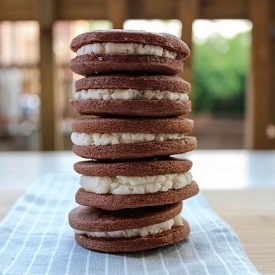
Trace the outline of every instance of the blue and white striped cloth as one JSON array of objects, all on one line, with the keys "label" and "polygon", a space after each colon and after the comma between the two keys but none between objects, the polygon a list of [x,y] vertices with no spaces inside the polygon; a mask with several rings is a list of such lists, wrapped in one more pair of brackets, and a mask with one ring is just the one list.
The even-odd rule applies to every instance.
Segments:
[{"label": "blue and white striped cloth", "polygon": [[212,275],[239,274],[259,274],[247,257],[234,231],[213,212],[201,194],[186,201],[183,208],[183,216],[189,221],[191,228],[191,233],[186,241],[173,245],[158,249],[135,253],[117,254],[109,254],[96,252],[84,249],[75,243],[73,233],[68,223],[68,212],[75,206],[74,195],[78,187],[78,177],[73,175],[48,174],[35,184],[20,198],[0,225],[0,274],[4,275],[41,274],[74,274],[93,274],[98,275],[105,274],[129,274],[133,275],[138,274],[170,274],[180,275],[189,274],[208,274]]}]

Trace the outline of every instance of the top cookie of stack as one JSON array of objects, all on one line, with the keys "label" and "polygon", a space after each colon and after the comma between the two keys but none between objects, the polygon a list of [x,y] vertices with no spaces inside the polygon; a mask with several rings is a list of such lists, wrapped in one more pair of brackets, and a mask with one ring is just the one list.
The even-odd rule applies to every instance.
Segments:
[{"label": "top cookie of stack", "polygon": [[161,74],[172,75],[179,74],[183,69],[183,61],[190,55],[190,51],[187,45],[175,36],[167,33],[151,33],[144,31],[110,30],[104,31],[100,30],[81,34],[72,39],[71,46],[72,51],[76,52],[76,57],[71,60],[70,66],[73,71],[84,76],[90,75],[120,73]]}]

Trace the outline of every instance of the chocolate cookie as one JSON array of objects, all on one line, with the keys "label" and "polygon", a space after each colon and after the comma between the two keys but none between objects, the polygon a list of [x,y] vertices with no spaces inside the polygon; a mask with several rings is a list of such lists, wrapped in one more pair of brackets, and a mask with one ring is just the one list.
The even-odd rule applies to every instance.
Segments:
[{"label": "chocolate cookie", "polygon": [[133,252],[156,248],[175,243],[183,240],[188,236],[190,231],[188,223],[182,219],[181,214],[182,203],[154,207],[150,207],[134,209],[125,209],[117,211],[108,211],[91,207],[80,206],[72,210],[69,214],[69,222],[71,227],[75,229],[75,238],[79,245],[89,249],[105,252]]},{"label": "chocolate cookie", "polygon": [[79,162],[74,165],[75,171],[81,174],[80,183],[81,187],[76,194],[76,201],[78,204],[97,207],[109,210],[114,210],[126,208],[131,208],[176,203],[193,196],[197,194],[199,190],[198,186],[192,179],[192,175],[190,171],[193,162],[186,159],[178,159],[169,157],[149,159],[144,160],[133,160],[116,162],[106,161],[83,161]]},{"label": "chocolate cookie", "polygon": [[177,154],[183,153],[195,149],[197,145],[196,138],[186,135],[193,129],[193,121],[185,118],[144,118],[140,119],[136,118],[103,118],[81,117],[72,122],[72,131],[71,139],[74,144],[73,149],[74,153],[84,158],[99,159],[122,159],[137,158]]},{"label": "chocolate cookie", "polygon": [[170,75],[177,74],[183,71],[183,61],[190,55],[190,51],[188,47],[185,43],[175,36],[167,33],[153,33],[144,31],[126,30],[114,29],[116,30],[102,30],[89,32],[78,35],[72,40],[71,45],[72,51],[76,52],[76,57],[70,61],[70,68],[75,72],[81,75],[110,74],[118,72],[120,73],[155,74],[165,74]]},{"label": "chocolate cookie", "polygon": [[98,115],[102,116],[107,115],[112,115],[135,116],[160,117],[177,116],[185,114],[191,111],[191,102],[188,95],[191,90],[191,85],[178,76],[155,75],[147,76],[119,75],[106,75],[104,76],[90,76],[76,81],[75,86],[75,100],[71,101],[76,111],[82,114]]}]

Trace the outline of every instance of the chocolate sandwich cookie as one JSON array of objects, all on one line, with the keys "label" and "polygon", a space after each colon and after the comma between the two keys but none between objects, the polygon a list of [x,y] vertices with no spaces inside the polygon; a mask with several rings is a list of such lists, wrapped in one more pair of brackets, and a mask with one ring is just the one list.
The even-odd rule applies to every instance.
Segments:
[{"label": "chocolate sandwich cookie", "polygon": [[107,118],[97,118],[84,116],[74,120],[72,123],[72,132],[71,139],[73,143],[73,152],[83,158],[98,159],[125,159],[178,154],[193,150],[197,147],[196,137],[187,136],[193,127],[193,121],[186,118]]},{"label": "chocolate sandwich cookie", "polygon": [[78,244],[89,249],[105,252],[133,252],[151,249],[168,245],[184,240],[189,235],[190,229],[188,223],[181,216],[182,203],[155,207],[150,207],[134,209],[125,209],[117,211],[108,211],[97,208],[80,206],[72,210],[69,214],[69,221],[70,225],[75,231],[75,238]]},{"label": "chocolate sandwich cookie", "polygon": [[81,114],[85,114],[102,116],[107,115],[112,115],[154,117],[163,117],[183,115],[191,111],[191,102],[189,96],[191,89],[191,85],[178,76],[155,75],[147,76],[119,75],[106,75],[102,76],[90,76],[76,81],[75,86],[75,100],[71,101],[75,109]]},{"label": "chocolate sandwich cookie", "polygon": [[121,73],[160,74],[166,74],[170,75],[177,74],[183,71],[183,61],[190,55],[190,51],[188,47],[185,43],[175,36],[167,33],[153,33],[144,31],[126,30],[115,29],[113,30],[102,30],[89,32],[78,35],[72,41],[70,46],[72,51],[76,52],[76,57],[70,61],[70,68],[76,73],[82,75],[109,74],[118,72]]},{"label": "chocolate sandwich cookie", "polygon": [[106,161],[83,161],[75,163],[74,168],[77,173],[81,174],[80,183],[81,187],[76,194],[76,202],[81,205],[92,206],[108,210],[116,210],[126,208],[134,208],[160,205],[176,203],[191,197],[197,194],[199,190],[198,185],[192,179],[192,175],[190,171],[192,164],[191,160],[166,157],[149,159],[143,160],[133,160],[116,162]]}]

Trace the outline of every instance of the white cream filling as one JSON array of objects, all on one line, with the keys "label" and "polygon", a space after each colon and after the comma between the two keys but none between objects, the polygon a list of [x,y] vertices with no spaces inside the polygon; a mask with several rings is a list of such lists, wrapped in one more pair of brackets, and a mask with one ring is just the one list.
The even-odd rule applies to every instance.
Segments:
[{"label": "white cream filling", "polygon": [[77,230],[73,230],[78,234],[85,234],[89,237],[97,237],[102,238],[106,237],[117,238],[122,238],[139,237],[137,236],[143,237],[151,235],[155,235],[171,229],[172,227],[181,226],[183,225],[183,221],[180,214],[178,214],[173,218],[161,223],[141,228],[135,229],[120,230],[116,231],[104,232],[88,232]]},{"label": "white cream filling", "polygon": [[106,176],[100,177],[92,176],[88,176],[82,175],[80,178],[80,185],[88,192],[93,192],[99,194],[114,194],[118,195],[139,194],[153,193],[161,191],[166,191],[170,189],[178,189],[182,188],[191,183],[192,179],[192,175],[190,171],[184,173],[178,174],[170,174],[150,176],[112,176],[114,177]]},{"label": "white cream filling", "polygon": [[169,51],[159,46],[139,44],[137,43],[120,43],[109,42],[105,43],[95,43],[81,46],[76,52],[77,56],[81,55],[90,54],[121,54],[144,55],[152,55],[166,57],[174,59],[176,58],[177,54],[174,52]]},{"label": "white cream filling", "polygon": [[90,89],[86,90],[84,89],[75,93],[75,100],[86,100],[90,99],[97,100],[111,100],[115,99],[128,100],[164,100],[181,101],[186,102],[189,98],[187,93],[173,92],[169,91],[151,90],[124,89]]},{"label": "white cream filling", "polygon": [[86,133],[72,132],[71,136],[71,140],[75,145],[82,146],[87,146],[91,145],[95,146],[104,145],[126,144],[135,143],[139,143],[155,141],[179,140],[184,138],[185,134],[183,133]]}]

